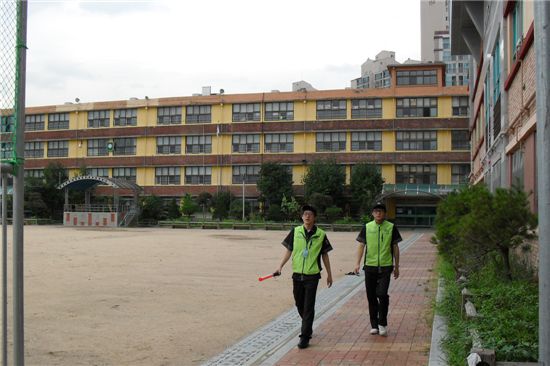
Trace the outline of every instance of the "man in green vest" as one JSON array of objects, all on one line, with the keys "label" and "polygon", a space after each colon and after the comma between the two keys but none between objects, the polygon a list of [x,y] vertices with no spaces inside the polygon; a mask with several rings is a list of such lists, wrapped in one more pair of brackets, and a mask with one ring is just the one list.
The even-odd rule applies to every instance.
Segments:
[{"label": "man in green vest", "polygon": [[356,260],[355,272],[358,273],[362,262],[365,273],[365,281],[371,326],[370,334],[375,335],[387,336],[388,329],[387,324],[387,317],[389,305],[388,290],[392,271],[396,280],[399,276],[399,250],[398,243],[403,240],[395,225],[385,220],[386,214],[386,206],[379,201],[373,207],[372,213],[374,220],[366,224],[356,239],[359,243]]},{"label": "man in green vest", "polygon": [[301,208],[303,225],[293,228],[282,243],[286,249],[279,266],[275,272],[280,274],[287,261],[292,257],[293,281],[293,293],[297,309],[302,321],[300,340],[297,346],[302,349],[308,347],[312,332],[312,327],[315,314],[315,300],[321,269],[321,257],[327,271],[327,286],[332,287],[332,276],[328,252],[333,249],[324,231],[315,225],[317,210],[312,206],[306,205]]}]

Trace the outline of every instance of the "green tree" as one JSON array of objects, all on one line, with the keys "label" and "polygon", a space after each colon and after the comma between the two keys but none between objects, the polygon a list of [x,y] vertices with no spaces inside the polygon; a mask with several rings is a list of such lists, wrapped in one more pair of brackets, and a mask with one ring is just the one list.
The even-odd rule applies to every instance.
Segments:
[{"label": "green tree", "polygon": [[48,208],[45,203],[42,197],[41,193],[34,191],[30,191],[26,197],[24,204],[24,208],[25,212],[30,213],[31,216],[36,217],[47,217],[48,213]]},{"label": "green tree", "polygon": [[493,195],[485,186],[476,186],[464,189],[459,193],[450,195],[439,205],[436,220],[436,237],[439,248],[455,266],[479,267],[483,259],[487,254],[494,253],[500,256],[503,274],[511,280],[513,276],[510,261],[511,250],[534,236],[533,232],[537,225],[536,217],[530,210],[529,204],[526,193],[517,188],[507,189],[497,189]]},{"label": "green tree", "polygon": [[166,211],[167,217],[170,219],[176,219],[180,217],[181,217],[181,215],[179,207],[175,198],[172,198],[168,204],[167,203]]},{"label": "green tree", "polygon": [[334,159],[329,159],[327,160],[318,160],[314,162],[308,167],[304,180],[305,198],[309,202],[313,194],[317,193],[323,195],[332,197],[335,202],[341,202],[343,197],[345,182],[345,172],[344,167],[338,165]]},{"label": "green tree", "polygon": [[[30,178],[25,179],[25,201],[29,202],[31,206],[35,206],[35,215],[43,218],[58,219],[62,219],[64,200],[64,195],[63,191],[57,188],[61,183],[67,180],[67,174],[65,169],[60,163],[50,163],[43,171],[44,175],[43,178]],[[42,207],[41,203],[37,206],[32,203],[32,197],[36,198],[40,197],[45,206],[45,209],[38,209],[37,207]]]},{"label": "green tree", "polygon": [[271,163],[263,163],[260,169],[259,178],[257,182],[257,187],[263,197],[268,205],[273,204],[280,204],[284,195],[290,197],[292,194],[292,174],[287,167],[279,164],[269,162]]},{"label": "green tree", "polygon": [[360,163],[352,167],[350,186],[351,193],[355,204],[361,214],[365,214],[370,212],[374,202],[379,195],[381,194],[384,182],[379,168],[378,166],[366,163]]},{"label": "green tree", "polygon": [[339,207],[335,206],[331,206],[331,207],[326,208],[325,212],[328,222],[332,223],[338,219],[342,217],[343,210]]},{"label": "green tree", "polygon": [[166,218],[166,214],[163,203],[162,198],[154,195],[144,197],[141,201],[141,214],[140,218],[148,220],[162,220]]},{"label": "green tree", "polygon": [[198,210],[198,206],[189,194],[188,193],[183,196],[180,202],[180,211],[182,215],[189,217],[194,214]]},{"label": "green tree", "polygon": [[286,195],[284,195],[281,204],[279,208],[286,217],[286,219],[293,220],[295,220],[299,218],[300,214],[300,206],[294,196],[289,199],[286,198]]},{"label": "green tree", "polygon": [[198,195],[197,200],[197,204],[201,206],[203,211],[203,219],[205,218],[205,214],[207,209],[209,208],[212,203],[212,196],[210,193],[206,192],[202,192]]},{"label": "green tree", "polygon": [[218,218],[216,219],[223,220],[229,216],[229,210],[232,199],[232,196],[230,192],[221,191],[216,194],[213,198],[213,218]]}]

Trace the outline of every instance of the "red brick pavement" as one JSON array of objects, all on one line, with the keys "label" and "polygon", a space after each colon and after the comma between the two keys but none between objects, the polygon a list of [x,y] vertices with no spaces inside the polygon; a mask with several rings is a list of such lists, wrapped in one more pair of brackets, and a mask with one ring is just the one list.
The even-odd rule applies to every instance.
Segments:
[{"label": "red brick pavement", "polygon": [[429,242],[432,233],[426,232],[401,256],[400,267],[400,277],[397,281],[392,278],[390,289],[390,308],[388,318],[389,336],[369,335],[370,325],[365,291],[360,291],[332,315],[315,329],[309,348],[302,350],[294,348],[276,364],[280,366],[298,365],[373,365],[424,366],[428,364],[431,335],[431,303],[435,296],[436,281],[433,269],[436,258],[436,247]]}]

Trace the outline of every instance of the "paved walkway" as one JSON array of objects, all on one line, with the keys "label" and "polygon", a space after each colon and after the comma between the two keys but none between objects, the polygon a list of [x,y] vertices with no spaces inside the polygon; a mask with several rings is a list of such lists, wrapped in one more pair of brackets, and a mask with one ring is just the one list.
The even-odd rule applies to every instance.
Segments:
[{"label": "paved walkway", "polygon": [[390,292],[390,311],[388,317],[389,333],[387,337],[369,335],[370,326],[363,277],[349,276],[338,282],[331,288],[319,292],[316,307],[316,319],[314,325],[314,334],[309,348],[302,350],[297,348],[300,321],[294,308],[208,362],[207,365],[374,365],[424,366],[428,364],[431,335],[431,303],[435,296],[435,276],[433,272],[437,249],[430,242],[431,232],[415,233],[401,245],[400,279],[391,281]]}]

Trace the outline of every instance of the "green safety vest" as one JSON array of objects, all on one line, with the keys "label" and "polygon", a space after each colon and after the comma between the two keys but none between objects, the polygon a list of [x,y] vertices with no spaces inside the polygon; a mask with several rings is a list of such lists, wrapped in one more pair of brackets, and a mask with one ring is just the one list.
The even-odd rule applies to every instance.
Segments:
[{"label": "green safety vest", "polygon": [[299,226],[294,229],[294,233],[292,257],[292,267],[294,273],[312,275],[320,273],[320,267],[318,262],[318,258],[320,254],[325,236],[325,232],[321,229],[317,227],[315,234],[312,235],[309,241],[306,240],[306,232],[304,226]]},{"label": "green safety vest", "polygon": [[393,258],[391,244],[393,228],[394,225],[390,222],[385,220],[382,224],[378,225],[374,220],[366,224],[366,251],[364,264],[367,266],[375,266],[379,267],[384,266],[393,266]]}]

